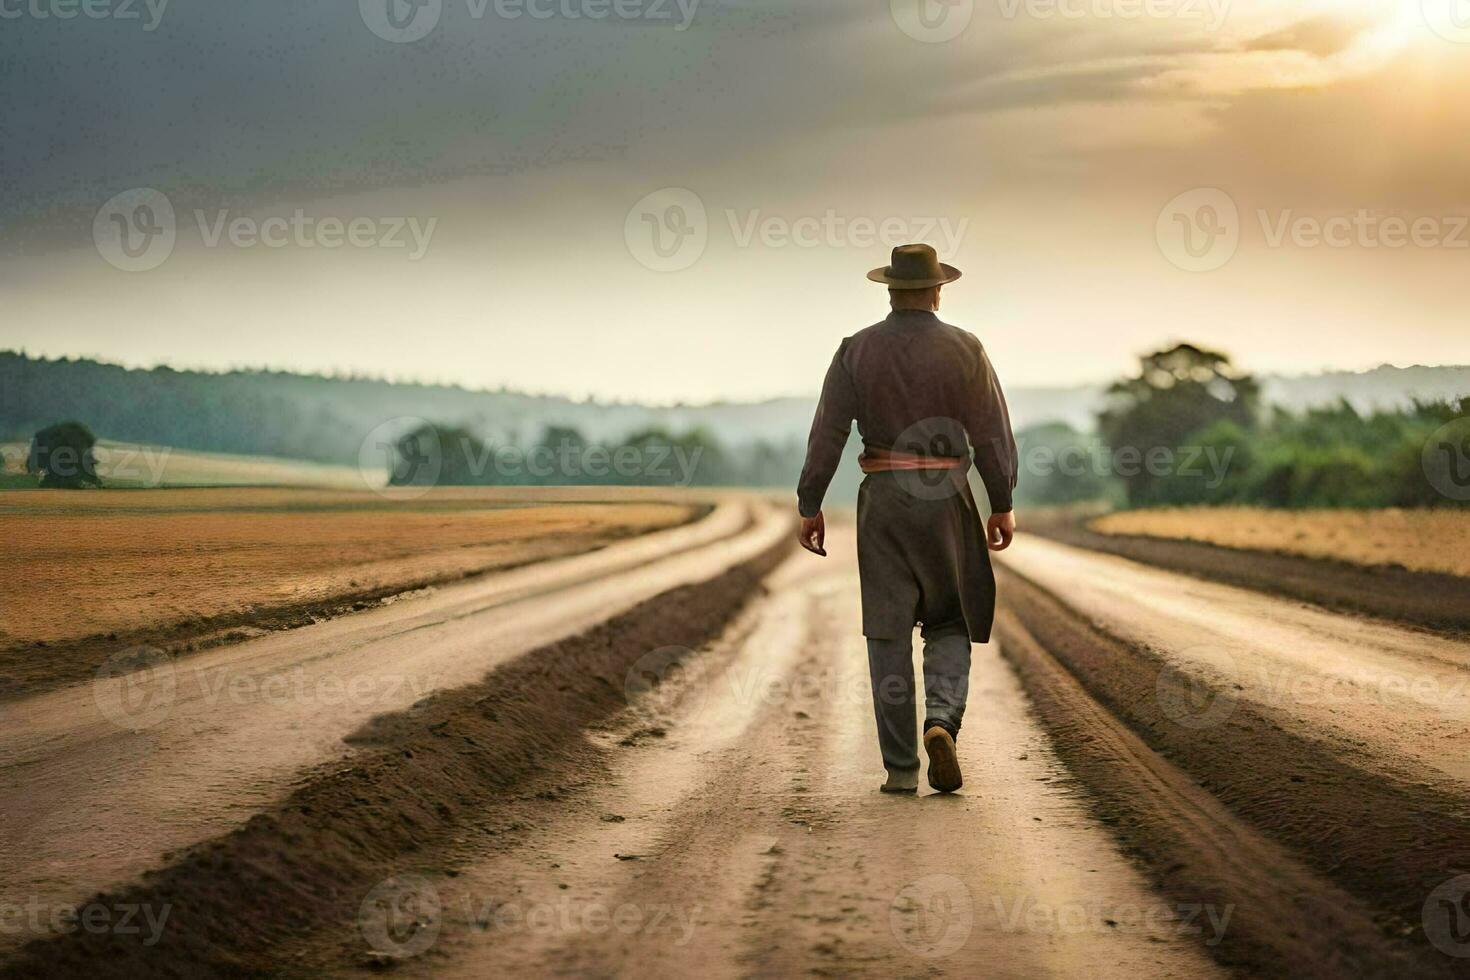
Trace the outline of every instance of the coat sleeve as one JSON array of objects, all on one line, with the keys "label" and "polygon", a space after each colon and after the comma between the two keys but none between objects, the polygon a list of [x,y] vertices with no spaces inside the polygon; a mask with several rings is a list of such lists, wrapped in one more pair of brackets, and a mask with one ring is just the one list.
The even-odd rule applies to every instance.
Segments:
[{"label": "coat sleeve", "polygon": [[966,408],[966,417],[962,420],[974,450],[974,462],[985,486],[992,513],[1006,513],[1013,509],[1012,495],[1017,483],[1018,455],[1009,417],[1008,408],[1000,383],[985,351],[981,346]]},{"label": "coat sleeve", "polygon": [[823,499],[839,464],[856,414],[856,389],[843,359],[848,342],[844,341],[829,366],[810,432],[805,462],[798,485],[798,504],[801,517],[814,517],[821,509]]}]

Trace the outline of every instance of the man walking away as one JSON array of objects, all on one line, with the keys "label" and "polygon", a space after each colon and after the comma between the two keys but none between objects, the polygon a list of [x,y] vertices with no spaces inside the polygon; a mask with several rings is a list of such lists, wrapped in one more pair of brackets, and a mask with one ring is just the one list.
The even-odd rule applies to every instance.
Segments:
[{"label": "man walking away", "polygon": [[[940,262],[932,246],[917,244],[894,248],[890,266],[871,271],[867,278],[888,285],[892,312],[883,320],[843,340],[828,370],[812,427],[798,490],[801,545],[825,557],[822,504],[855,419],[865,448],[859,462],[866,476],[859,490],[857,540],[863,616],[879,741],[887,776],[883,792],[916,792],[919,766],[911,637],[916,623],[922,625],[925,702],[924,740],[930,786],[944,793],[960,789],[962,778],[955,747],[966,704],[972,642],[988,643],[994,617],[995,582],[988,551],[1008,548],[1015,530],[1011,496],[1016,483],[1017,455],[1004,395],[984,349],[976,336],[937,319],[941,287],[960,278],[960,270]],[[967,442],[989,498],[991,516],[983,528],[967,479],[971,459]]]}]

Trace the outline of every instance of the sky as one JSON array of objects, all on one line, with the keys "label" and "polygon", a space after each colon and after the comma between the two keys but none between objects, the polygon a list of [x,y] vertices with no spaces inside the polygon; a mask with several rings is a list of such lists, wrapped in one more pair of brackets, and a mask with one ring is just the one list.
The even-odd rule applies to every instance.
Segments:
[{"label": "sky", "polygon": [[351,373],[657,403],[752,399],[814,392],[838,341],[886,313],[887,293],[864,278],[896,244],[925,239],[966,274],[944,291],[941,316],[982,338],[1006,385],[1064,385],[1116,378],[1147,351],[1179,339],[1220,349],[1254,372],[1470,362],[1463,296],[1470,250],[1470,6],[1467,0],[265,0],[244,4],[165,0],[0,0],[0,90],[25,95],[0,100],[0,347],[145,365]]}]

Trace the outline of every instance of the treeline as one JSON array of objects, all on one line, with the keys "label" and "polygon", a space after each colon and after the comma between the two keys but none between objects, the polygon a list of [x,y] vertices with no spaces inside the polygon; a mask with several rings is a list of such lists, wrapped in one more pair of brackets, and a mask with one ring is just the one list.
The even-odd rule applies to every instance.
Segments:
[{"label": "treeline", "polygon": [[328,387],[341,382],[274,372],[234,372],[215,374],[174,370],[165,366],[141,371],[84,359],[48,360],[7,351],[0,353],[0,438],[27,439],[37,430],[65,419],[81,419],[102,437],[114,440],[222,453],[275,456],[329,463],[353,463],[364,429],[340,415],[325,397]]},{"label": "treeline", "polygon": [[394,439],[383,461],[390,486],[702,486],[791,487],[802,462],[803,448],[795,442],[781,445],[758,441],[739,447],[727,447],[703,428],[677,434],[661,427],[646,428],[617,440],[594,442],[572,427],[547,426],[540,438],[527,445],[511,444],[493,445],[461,427],[423,424]]},{"label": "treeline", "polygon": [[1417,402],[1401,409],[1360,412],[1348,403],[1296,413],[1261,405],[1255,380],[1232,369],[1226,356],[1185,344],[1143,357],[1138,375],[1113,384],[1094,434],[1081,434],[1064,425],[1041,426],[1020,434],[1022,469],[1019,499],[1036,505],[1096,501],[1136,507],[1241,504],[1286,508],[1339,507],[1421,507],[1461,505],[1470,499],[1470,396],[1444,402]]}]

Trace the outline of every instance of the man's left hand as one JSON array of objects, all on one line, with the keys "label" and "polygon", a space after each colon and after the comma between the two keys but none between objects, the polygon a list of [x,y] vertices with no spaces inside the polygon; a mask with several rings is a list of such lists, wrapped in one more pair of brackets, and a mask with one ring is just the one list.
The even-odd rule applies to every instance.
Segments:
[{"label": "man's left hand", "polygon": [[991,515],[987,522],[987,543],[990,550],[996,552],[1002,551],[1009,547],[1013,539],[1016,529],[1015,517],[1013,511]]},{"label": "man's left hand", "polygon": [[825,525],[823,513],[819,511],[815,517],[801,519],[799,533],[799,541],[802,547],[809,551],[825,558],[827,554],[824,549]]}]

